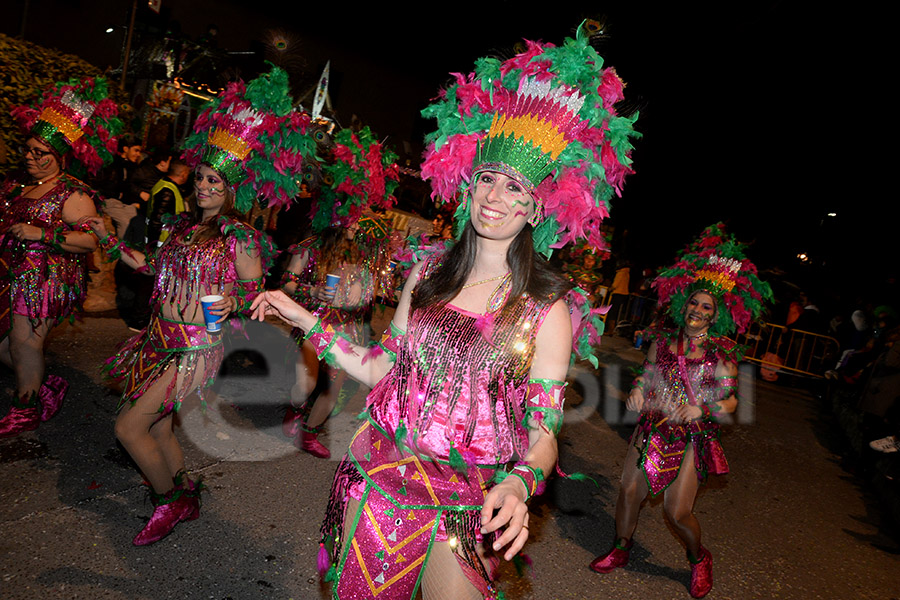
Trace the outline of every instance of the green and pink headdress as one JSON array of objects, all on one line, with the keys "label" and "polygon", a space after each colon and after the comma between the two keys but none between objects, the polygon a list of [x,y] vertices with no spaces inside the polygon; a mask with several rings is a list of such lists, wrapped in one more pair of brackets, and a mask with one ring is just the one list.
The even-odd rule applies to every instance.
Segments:
[{"label": "green and pink headdress", "polygon": [[442,93],[441,100],[423,110],[423,117],[437,119],[437,130],[426,136],[427,148],[421,176],[430,182],[435,202],[456,204],[456,231],[459,235],[468,220],[468,188],[479,171],[498,171],[515,179],[534,195],[539,206],[532,220],[535,249],[548,257],[553,250],[582,239],[598,250],[608,249],[598,224],[609,215],[609,202],[614,195],[620,196],[625,176],[633,172],[631,166],[632,138],[638,136],[632,127],[637,117],[618,116],[613,105],[623,99],[624,85],[612,67],[604,68],[603,60],[582,35],[559,46],[527,42],[527,50],[503,62],[492,57],[477,60],[473,74],[455,74],[455,83]]},{"label": "green and pink headdress", "polygon": [[261,206],[289,206],[299,192],[303,163],[315,157],[315,141],[305,133],[311,122],[308,113],[294,111],[286,72],[277,67],[248,83],[240,81],[230,83],[222,94],[200,113],[194,125],[194,132],[185,142],[184,161],[193,168],[202,163],[212,168],[223,177],[228,185],[235,188],[235,207],[242,212],[247,213],[257,200]]},{"label": "green and pink headdress", "polygon": [[108,85],[104,78],[88,78],[83,80],[74,79],[57,83],[45,91],[41,99],[36,105],[15,107],[11,112],[25,135],[34,136],[42,140],[60,156],[67,161],[67,171],[79,178],[97,174],[107,164],[111,163],[117,151],[117,137],[123,129],[116,103],[108,97]]},{"label": "green and pink headdress", "polygon": [[312,207],[311,215],[313,231],[318,233],[329,227],[346,227],[355,223],[368,211],[384,211],[394,206],[396,199],[393,194],[399,182],[399,171],[396,154],[384,146],[367,126],[356,132],[350,129],[343,129],[334,137],[333,160],[322,165],[324,180],[329,184],[322,187],[318,196]]},{"label": "green and pink headdress", "polygon": [[745,255],[744,251],[746,246],[727,233],[723,224],[719,223],[705,229],[699,238],[681,252],[675,264],[661,271],[652,284],[658,294],[661,305],[669,305],[668,311],[670,316],[679,327],[685,326],[684,307],[691,295],[699,291],[707,292],[717,301],[717,318],[710,327],[710,335],[716,337],[745,332],[753,321],[760,317],[766,306],[774,298],[770,285],[759,279],[756,267]]}]

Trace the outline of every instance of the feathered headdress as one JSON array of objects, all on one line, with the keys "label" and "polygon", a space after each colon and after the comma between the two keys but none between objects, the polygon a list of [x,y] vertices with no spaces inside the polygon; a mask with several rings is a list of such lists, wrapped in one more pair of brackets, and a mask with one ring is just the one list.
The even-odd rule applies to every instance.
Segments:
[{"label": "feathered headdress", "polygon": [[309,114],[293,110],[286,71],[274,67],[271,72],[245,84],[241,81],[230,83],[222,95],[211,103],[198,117],[194,127],[194,133],[186,140],[184,160],[193,168],[202,163],[207,164],[223,177],[229,185],[235,187],[235,207],[242,212],[248,212],[256,200],[264,207],[272,205],[289,206],[299,191],[299,180],[303,162],[315,155],[315,143],[306,133],[310,120]]},{"label": "feathered headdress", "polygon": [[421,176],[432,183],[432,197],[438,202],[456,203],[456,231],[458,235],[469,219],[466,194],[475,174],[485,170],[498,171],[519,181],[539,202],[533,221],[535,249],[548,257],[552,250],[586,237],[587,243],[600,251],[608,248],[598,225],[608,214],[611,196],[620,195],[625,176],[631,172],[631,138],[639,135],[633,129],[635,117],[618,116],[613,106],[623,98],[623,83],[612,68],[603,68],[603,60],[580,34],[577,39],[567,39],[562,46],[527,42],[527,51],[503,62],[493,58],[480,58],[469,75],[455,74],[456,82],[442,93],[442,100],[424,109],[423,116],[437,119],[438,130],[426,136],[427,148]]},{"label": "feathered headdress", "polygon": [[396,202],[393,192],[398,185],[399,175],[396,155],[377,140],[367,125],[358,132],[343,128],[334,138],[333,161],[321,167],[329,186],[323,187],[312,207],[312,230],[317,233],[331,226],[348,226],[358,222],[365,212],[371,210],[385,210],[391,208]]},{"label": "feathered headdress", "polygon": [[45,91],[41,100],[34,106],[19,106],[10,111],[26,135],[38,137],[61,156],[68,155],[70,159],[67,169],[72,175],[81,178],[98,173],[104,166],[112,161],[117,149],[117,137],[123,129],[116,103],[108,97],[108,85],[104,78],[88,78],[83,80],[72,79],[67,82],[59,82]]},{"label": "feathered headdress", "polygon": [[726,233],[722,222],[705,229],[701,236],[680,253],[675,265],[661,271],[652,284],[656,290],[662,305],[669,304],[668,313],[679,327],[685,326],[684,306],[691,295],[699,291],[708,292],[717,302],[717,315],[708,332],[714,337],[725,336],[734,332],[743,333],[753,321],[759,318],[768,302],[772,302],[773,294],[769,284],[759,279],[756,267],[744,254],[745,245],[740,243],[731,235]]}]

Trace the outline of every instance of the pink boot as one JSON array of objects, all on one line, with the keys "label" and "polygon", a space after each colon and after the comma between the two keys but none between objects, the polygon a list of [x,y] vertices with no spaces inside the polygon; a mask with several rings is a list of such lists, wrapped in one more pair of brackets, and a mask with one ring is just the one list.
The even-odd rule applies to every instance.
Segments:
[{"label": "pink boot", "polygon": [[295,438],[299,434],[301,426],[301,415],[300,411],[291,405],[289,405],[284,416],[282,426],[284,435],[289,438]]},{"label": "pink boot", "polygon": [[64,378],[54,375],[48,375],[44,383],[39,389],[38,396],[43,408],[42,407],[41,421],[46,421],[53,417],[59,410],[69,387],[69,383]]},{"label": "pink boot", "polygon": [[0,422],[0,438],[12,437],[20,433],[37,429],[41,419],[41,406],[36,393],[32,393],[30,397],[23,397],[13,401],[13,405],[8,413]]},{"label": "pink boot", "polygon": [[155,507],[153,514],[147,524],[133,540],[133,545],[142,546],[153,544],[169,534],[179,522],[198,518],[200,506],[199,497],[199,488],[192,482],[188,481],[186,485],[179,484],[165,494],[156,494],[151,491],[151,500]]},{"label": "pink boot", "polygon": [[597,558],[590,564],[590,568],[596,572],[605,574],[610,572],[617,568],[623,567],[627,565],[630,555],[630,550],[633,542],[624,538],[619,538],[615,543],[612,549],[606,554]]},{"label": "pink boot", "polygon": [[699,559],[696,563],[692,561],[691,571],[690,594],[693,598],[702,598],[709,593],[713,585],[712,562],[712,557],[710,552],[701,546]]},{"label": "pink boot", "polygon": [[314,430],[302,429],[298,441],[300,441],[300,449],[316,457],[326,459],[331,457],[330,451],[322,443],[318,441],[318,435],[321,428],[315,428]]}]

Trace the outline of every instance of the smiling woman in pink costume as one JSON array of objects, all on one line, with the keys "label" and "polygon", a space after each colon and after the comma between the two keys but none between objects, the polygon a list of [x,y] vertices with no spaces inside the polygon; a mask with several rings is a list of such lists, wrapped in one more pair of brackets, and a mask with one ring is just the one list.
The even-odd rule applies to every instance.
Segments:
[{"label": "smiling woman in pink costume", "polygon": [[636,378],[626,407],[641,414],[627,451],[616,508],[616,541],[610,552],[593,560],[590,568],[604,574],[627,564],[641,505],[647,495],[664,495],[664,511],[686,548],[691,567],[690,595],[696,598],[705,596],[712,588],[712,555],[700,542],[700,527],[693,510],[698,488],[708,474],[726,474],[729,468],[719,441],[719,416],[736,411],[737,401],[737,362],[740,358],[739,349],[725,335],[745,331],[752,320],[758,318],[772,293],[768,285],[758,279],[755,266],[744,255],[743,248],[718,225],[710,227],[682,253],[675,265],[661,272],[653,284],[675,328],[656,332],[640,375]]},{"label": "smiling woman in pink costume", "polygon": [[0,188],[0,360],[13,369],[16,380],[16,393],[12,409],[0,422],[0,437],[7,437],[36,428],[59,410],[69,384],[60,377],[50,374],[45,380],[44,344],[51,328],[78,308],[87,291],[84,256],[96,249],[97,237],[78,226],[81,218],[97,214],[92,189],[66,171],[81,177],[99,172],[105,162],[110,163],[117,143],[113,136],[121,130],[115,103],[108,98],[105,79],[88,79],[57,85],[49,89],[37,107],[18,107],[13,112],[27,137],[22,152],[25,176],[9,178]]},{"label": "smiling woman in pink costume", "polygon": [[629,168],[631,121],[617,116],[611,105],[621,97],[621,80],[583,40],[569,40],[561,47],[528,43],[527,51],[508,60],[481,59],[474,74],[459,78],[425,114],[438,118],[439,133],[431,135],[422,173],[432,181],[435,198],[461,201],[456,211],[457,240],[448,250],[431,253],[413,267],[383,342],[369,351],[351,343],[280,292],[267,292],[256,299],[256,317],[275,314],[306,331],[315,349],[373,388],[367,400],[366,417],[336,473],[322,534],[319,566],[337,599],[378,598],[410,600],[420,591],[426,600],[501,598],[493,576],[500,556],[511,561],[529,539],[528,499],[540,492],[556,464],[566,378],[574,339],[588,329],[567,301],[570,284],[554,272],[541,254],[584,235],[599,243],[598,221],[605,215],[608,200]]},{"label": "smiling woman in pink costume", "polygon": [[267,238],[242,221],[258,195],[271,204],[287,204],[296,192],[301,155],[290,150],[302,124],[292,113],[286,74],[278,69],[245,85],[241,82],[231,83],[221,97],[198,117],[194,135],[188,139],[185,161],[195,169],[194,193],[188,200],[189,210],[173,218],[165,228],[170,233],[161,247],[151,257],[130,249],[106,232],[103,222],[95,217],[87,221],[101,238],[101,245],[133,268],[155,275],[152,319],[147,329],[124,343],[108,363],[110,375],[123,383],[124,391],[116,424],[116,435],[148,480],[155,511],[146,526],[134,539],[134,545],[150,545],[170,533],[178,522],[199,516],[199,487],[187,477],[183,452],[173,431],[174,415],[186,398],[196,391],[203,399],[203,389],[211,385],[223,358],[222,334],[207,331],[200,299],[207,295],[222,295],[211,310],[221,324],[231,313],[246,311],[263,286],[263,278],[273,251]]}]

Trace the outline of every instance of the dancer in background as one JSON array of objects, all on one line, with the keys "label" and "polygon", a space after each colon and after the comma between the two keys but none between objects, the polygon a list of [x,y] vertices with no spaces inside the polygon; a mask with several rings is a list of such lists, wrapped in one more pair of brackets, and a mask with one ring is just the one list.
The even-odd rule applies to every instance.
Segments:
[{"label": "dancer in background", "polygon": [[18,107],[12,111],[27,138],[21,152],[25,174],[9,178],[0,188],[0,359],[15,373],[16,389],[11,410],[0,422],[0,438],[35,429],[58,412],[69,384],[56,374],[45,377],[44,344],[51,329],[79,307],[87,292],[85,256],[97,247],[97,237],[80,227],[80,220],[97,214],[94,192],[78,178],[98,173],[105,163],[110,163],[117,148],[115,136],[122,128],[115,103],[107,97],[107,82],[102,79],[87,79],[80,82],[59,83],[47,90],[37,107]]},{"label": "dancer in background", "polygon": [[[411,600],[421,590],[425,600],[499,598],[493,575],[500,555],[510,561],[529,539],[527,500],[541,491],[557,460],[556,436],[561,426],[566,374],[575,337],[587,332],[577,310],[573,319],[565,299],[571,285],[544,260],[551,250],[585,235],[600,245],[599,222],[606,214],[606,203],[629,171],[631,120],[616,115],[613,104],[621,98],[622,82],[584,40],[568,40],[560,48],[529,43],[527,51],[505,62],[482,58],[477,73],[459,79],[425,115],[437,117],[439,132],[431,135],[422,174],[431,180],[436,199],[460,202],[455,215],[460,238],[449,250],[426,255],[411,271],[388,332],[373,352],[354,344],[280,291],[264,293],[255,302],[257,319],[273,313],[306,332],[319,356],[335,362],[373,390],[368,396],[366,416],[336,474],[323,528],[319,567],[334,584],[333,598],[349,599],[377,592],[379,598]],[[622,135],[606,137],[612,128]]]},{"label": "dancer in background", "polygon": [[[360,131],[342,130],[334,137],[333,162],[321,166],[325,176],[333,184],[321,189],[312,208],[312,228],[317,234],[287,249],[293,256],[283,277],[283,289],[296,301],[321,318],[322,322],[340,332],[355,344],[366,345],[368,341],[368,324],[375,299],[389,287],[388,225],[369,211],[390,209],[396,201],[392,193],[397,186],[398,172],[395,154],[380,143],[366,126]],[[357,385],[345,382],[346,374],[318,359],[311,343],[303,339],[303,332],[296,330],[292,334],[300,348],[295,367],[296,382],[291,391],[291,404],[286,411],[283,430],[288,437],[294,438],[297,447],[319,458],[330,458],[330,450],[317,439],[328,417],[339,410]],[[328,275],[339,278],[334,286],[328,286]]]},{"label": "dancer in background", "polygon": [[759,280],[755,266],[745,257],[743,247],[718,224],[706,229],[671,268],[662,271],[653,283],[675,329],[657,330],[640,375],[635,380],[626,408],[642,413],[627,450],[616,509],[616,539],[612,549],[589,565],[593,570],[604,574],[627,564],[641,506],[646,496],[664,494],[664,511],[684,544],[691,567],[690,595],[696,598],[704,597],[712,587],[712,554],[701,544],[700,525],[693,512],[698,488],[708,474],[726,474],[729,468],[719,441],[719,418],[735,411],[737,404],[737,363],[740,358],[739,349],[725,335],[745,331],[772,298],[770,286]]},{"label": "dancer in background", "polygon": [[[199,517],[199,486],[187,476],[183,452],[173,430],[175,412],[195,390],[203,401],[203,389],[212,384],[223,358],[222,335],[208,331],[200,301],[206,295],[222,296],[210,308],[220,323],[233,313],[246,311],[263,286],[263,277],[274,252],[266,237],[243,222],[244,216],[258,197],[272,204],[288,204],[299,189],[295,178],[302,163],[301,154],[283,148],[300,148],[297,140],[302,138],[301,123],[294,119],[285,72],[276,69],[248,84],[234,83],[198,117],[193,135],[187,140],[184,161],[195,169],[194,194],[187,199],[188,211],[175,216],[165,228],[166,239],[153,256],[129,249],[106,231],[102,220],[94,217],[85,220],[101,238],[101,246],[136,270],[154,276],[151,325],[125,343],[108,363],[110,375],[123,383],[124,389],[115,428],[117,437],[139,467],[150,486],[154,512],[146,526],[133,540],[135,545],[149,545],[168,535],[179,522]],[[272,167],[277,160],[284,166],[281,172]]]}]

